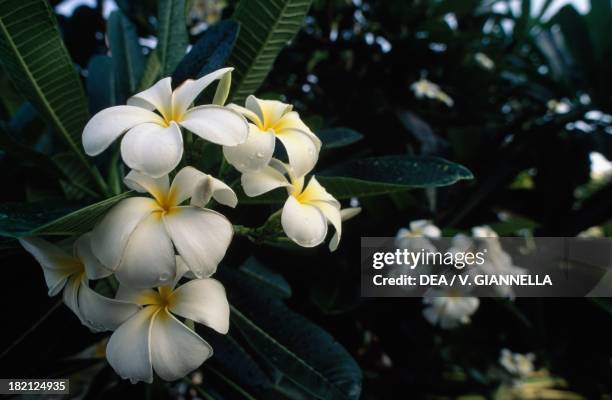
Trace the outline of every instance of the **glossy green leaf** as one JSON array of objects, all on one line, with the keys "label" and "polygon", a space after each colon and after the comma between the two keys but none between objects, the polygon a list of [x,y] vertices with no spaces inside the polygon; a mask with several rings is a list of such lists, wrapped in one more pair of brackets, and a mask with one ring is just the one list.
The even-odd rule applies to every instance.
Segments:
[{"label": "glossy green leaf", "polygon": [[[460,180],[473,178],[472,173],[466,168],[458,164],[436,157],[403,156],[397,155],[353,160],[335,167],[316,173],[317,179],[333,196],[340,200],[355,197],[366,197],[401,192],[413,188],[437,187],[450,185]],[[239,189],[241,203],[248,204],[270,204],[281,203],[286,200],[286,191],[278,189],[261,196],[253,198],[246,197]]]},{"label": "glossy green leaf", "polygon": [[148,88],[154,84],[157,80],[161,71],[161,64],[158,56],[157,51],[153,50],[148,56],[146,60],[145,67],[137,91],[142,91]]},{"label": "glossy green leaf", "polygon": [[106,190],[104,182],[98,171],[84,154],[80,144],[82,130],[89,117],[86,100],[80,80],[62,40],[53,12],[46,0],[34,0],[25,2],[18,0],[5,0],[0,3],[0,59],[8,75],[26,99],[32,103],[46,120],[64,140],[95,183],[101,193]]},{"label": "glossy green leaf", "polygon": [[107,31],[112,57],[120,103],[125,103],[127,98],[137,92],[139,83],[143,75],[145,64],[145,58],[141,47],[138,41],[138,34],[136,28],[126,16],[120,11],[114,11],[109,17],[107,25]]},{"label": "glossy green leaf", "polygon": [[318,131],[316,134],[322,142],[322,148],[325,150],[329,150],[348,146],[357,142],[363,139],[363,134],[349,128],[344,128],[340,127],[338,128],[329,128]]},{"label": "glossy green leaf", "polygon": [[87,92],[89,100],[89,108],[91,113],[95,113],[105,108],[119,104],[119,100],[117,90],[117,86],[113,63],[113,59],[105,55],[96,55],[89,60],[88,67],[88,74],[86,84]]},{"label": "glossy green leaf", "polygon": [[268,74],[278,54],[283,48],[295,35],[301,27],[311,4],[311,0],[240,0],[232,18],[240,24],[240,32],[228,63],[235,67],[233,79],[232,101],[236,103],[242,103],[247,96],[256,92]]},{"label": "glossy green leaf", "polygon": [[289,298],[291,295],[291,288],[283,276],[271,270],[260,262],[254,257],[250,256],[239,269],[258,286],[259,286],[268,293],[280,298]]},{"label": "glossy green leaf", "polygon": [[76,204],[68,204],[64,201],[60,202],[47,201],[34,203],[6,203],[0,204],[0,236],[10,237],[14,238],[37,235],[72,235],[85,233],[91,229],[103,214],[119,201],[132,195],[132,192],[126,192],[94,204],[81,208]]},{"label": "glossy green leaf", "polygon": [[193,79],[198,78],[225,66],[228,58],[234,46],[239,30],[239,25],[235,21],[229,20],[219,22],[219,23],[206,30],[194,45],[191,50],[181,61],[172,75],[172,82],[174,86],[177,86],[187,79]]},{"label": "glossy green leaf", "polygon": [[278,298],[263,295],[244,282],[240,274],[225,267],[218,277],[228,288],[228,295],[232,308],[231,319],[250,346],[251,350],[266,360],[287,379],[294,383],[296,387],[305,393],[304,398],[323,399],[327,400],[338,399],[358,399],[360,394],[362,377],[360,368],[343,346],[328,333],[318,326],[290,309]]},{"label": "glossy green leaf", "polygon": [[156,48],[161,65],[161,76],[164,77],[171,75],[181,60],[185,55],[188,43],[188,35],[186,25],[185,0],[160,0],[158,3],[158,42]]}]

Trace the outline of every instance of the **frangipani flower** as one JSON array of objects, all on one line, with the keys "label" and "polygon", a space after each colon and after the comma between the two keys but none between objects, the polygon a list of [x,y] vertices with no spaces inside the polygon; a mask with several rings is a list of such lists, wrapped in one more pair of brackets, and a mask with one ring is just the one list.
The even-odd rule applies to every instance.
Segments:
[{"label": "frangipani flower", "polygon": [[[314,176],[310,179],[308,185],[304,188],[304,177],[296,176],[290,166],[273,158],[270,164],[257,171],[244,173],[241,178],[241,183],[246,194],[251,197],[257,196],[280,187],[285,187],[289,195],[282,209],[281,222],[284,230],[288,237],[301,246],[306,247],[313,247],[323,242],[327,234],[328,223],[332,224],[336,231],[330,242],[329,247],[332,252],[336,249],[340,241],[342,217],[340,207],[340,203],[321,186]],[[350,216],[356,215],[350,212]]]},{"label": "frangipani flower", "polygon": [[426,98],[435,99],[442,102],[449,107],[453,107],[454,103],[453,99],[446,93],[440,89],[438,85],[426,79],[423,78],[418,81],[414,82],[411,87],[417,98],[421,98],[426,97]]},{"label": "frangipani flower", "polygon": [[153,379],[153,370],[164,380],[171,381],[181,378],[198,367],[214,353],[212,347],[193,330],[178,320],[172,313],[207,326],[222,334],[228,333],[229,327],[229,306],[222,283],[210,278],[190,280],[176,289],[173,284],[152,289],[135,290],[121,285],[115,298],[143,306],[140,310],[124,323],[112,334],[107,345],[106,354],[108,362],[120,376],[133,382],[142,381],[151,383]]},{"label": "frangipani flower", "polygon": [[249,128],[245,119],[236,112],[224,107],[213,105],[190,107],[199,94],[212,82],[231,72],[232,68],[224,68],[211,73],[197,80],[188,80],[173,91],[170,77],[162,79],[150,88],[128,99],[128,105],[110,107],[94,115],[84,128],[82,139],[85,152],[91,156],[98,155],[120,136],[125,133],[121,143],[121,154],[124,162],[132,169],[156,178],[167,174],[175,168],[181,160],[183,152],[183,140],[180,127],[187,129],[204,139],[214,143],[226,146],[234,146],[246,140]]},{"label": "frangipani flower", "polygon": [[479,306],[479,298],[464,296],[460,293],[455,293],[456,289],[450,288],[445,290],[443,289],[431,288],[426,291],[423,298],[423,303],[427,305],[423,312],[425,319],[433,325],[438,325],[443,329],[453,329],[463,324],[469,324],[471,315],[475,313]]},{"label": "frangipani flower", "polygon": [[246,142],[236,146],[223,148],[224,154],[229,163],[242,173],[260,169],[268,165],[274,153],[276,139],[280,140],[284,147],[288,156],[289,163],[297,176],[306,175],[316,164],[321,146],[321,142],[317,137],[301,120],[297,112],[292,111],[292,106],[278,101],[258,99],[250,95],[245,102],[246,108],[233,104],[227,106],[243,115],[249,120],[249,134]]},{"label": "frangipani flower", "polygon": [[91,253],[90,244],[91,235],[88,233],[77,239],[73,247],[73,255],[68,254],[57,246],[40,238],[34,237],[19,239],[20,243],[42,266],[46,283],[49,289],[49,297],[58,294],[63,288],[63,301],[74,312],[84,325],[94,331],[114,330],[137,311],[138,307],[132,304],[102,296],[89,287],[88,279],[98,279],[111,275]]},{"label": "frangipani flower", "polygon": [[[179,171],[170,186],[168,176],[153,178],[132,170],[124,179],[127,186],[139,192],[148,192],[152,197],[133,197],[123,200],[111,209],[92,232],[92,251],[101,262],[112,271],[120,282],[134,288],[147,288],[159,286],[172,281],[176,274],[175,249],[197,278],[207,277],[213,274],[231,242],[233,231],[231,223],[222,215],[204,207],[213,196],[219,203],[233,207],[238,203],[235,193],[224,183],[191,167],[185,167]],[[190,198],[190,205],[180,205]]]}]

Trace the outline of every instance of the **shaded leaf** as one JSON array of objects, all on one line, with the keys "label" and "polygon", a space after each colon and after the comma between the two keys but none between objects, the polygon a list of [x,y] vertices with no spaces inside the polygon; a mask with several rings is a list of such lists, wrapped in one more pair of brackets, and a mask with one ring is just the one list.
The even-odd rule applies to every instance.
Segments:
[{"label": "shaded leaf", "polygon": [[89,109],[91,113],[96,113],[105,108],[119,104],[113,62],[112,58],[105,55],[97,55],[92,57],[88,64],[87,88],[87,92],[89,100]]},{"label": "shaded leaf", "polygon": [[260,286],[267,293],[282,299],[289,298],[291,295],[291,289],[288,283],[283,276],[271,270],[267,267],[259,262],[255,257],[250,256],[239,269],[256,284]]},{"label": "shaded leaf", "polygon": [[334,149],[351,145],[363,139],[363,134],[349,128],[344,128],[340,127],[338,128],[328,128],[317,132],[316,134],[322,142],[323,149]]},{"label": "shaded leaf", "polygon": [[125,103],[126,99],[137,91],[139,83],[142,77],[145,65],[145,60],[143,52],[138,40],[138,34],[136,28],[126,16],[120,11],[114,11],[109,17],[107,25],[107,30],[116,80],[117,88],[119,95],[119,103]]},{"label": "shaded leaf", "polygon": [[247,96],[256,92],[268,74],[278,54],[283,48],[295,35],[301,27],[312,0],[240,0],[232,18],[240,24],[240,32],[228,63],[236,68],[233,79],[232,102],[242,103]]},{"label": "shaded leaf", "polygon": [[105,184],[98,171],[85,156],[80,145],[81,132],[88,118],[87,102],[78,75],[75,70],[69,55],[62,41],[53,12],[48,3],[43,0],[36,0],[25,2],[18,0],[7,0],[0,2],[0,58],[7,73],[20,92],[33,104],[46,120],[61,136],[97,185],[101,192],[105,192]]},{"label": "shaded leaf", "polygon": [[34,203],[6,203],[0,204],[0,236],[17,238],[26,236],[41,235],[73,235],[85,233],[91,229],[102,215],[114,205],[121,200],[131,196],[132,192],[126,192],[119,195],[85,207],[80,209],[76,203],[52,202],[47,201]]},{"label": "shaded leaf", "polygon": [[175,87],[179,85],[187,79],[193,79],[201,77],[224,66],[234,46],[239,30],[239,25],[235,21],[227,20],[219,23],[205,31],[203,34],[193,46],[191,50],[181,61],[176,68],[172,76],[172,82]]},{"label": "shaded leaf", "polygon": [[186,25],[185,0],[160,0],[158,3],[158,36],[157,51],[161,66],[161,76],[165,77],[170,75],[185,55],[188,43],[188,35]]}]

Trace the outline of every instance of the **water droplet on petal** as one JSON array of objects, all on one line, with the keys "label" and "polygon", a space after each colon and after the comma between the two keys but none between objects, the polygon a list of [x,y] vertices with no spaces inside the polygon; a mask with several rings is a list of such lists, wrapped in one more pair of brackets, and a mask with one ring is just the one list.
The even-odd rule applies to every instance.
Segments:
[{"label": "water droplet on petal", "polygon": [[264,158],[264,154],[261,152],[257,152],[256,154],[257,158]]},{"label": "water droplet on petal", "polygon": [[168,280],[169,278],[169,274],[165,272],[163,273],[159,276],[159,280],[160,282],[164,282]]}]

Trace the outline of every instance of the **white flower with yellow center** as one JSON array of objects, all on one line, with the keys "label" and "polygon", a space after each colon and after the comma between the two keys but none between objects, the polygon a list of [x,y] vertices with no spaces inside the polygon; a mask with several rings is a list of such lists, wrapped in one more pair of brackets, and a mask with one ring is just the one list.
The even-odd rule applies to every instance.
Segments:
[{"label": "white flower with yellow center", "polygon": [[397,233],[395,239],[395,243],[396,247],[417,252],[422,250],[431,251],[436,251],[436,247],[431,243],[429,239],[436,239],[441,237],[441,230],[429,220],[416,220],[409,223],[409,229],[404,228],[400,228]]},{"label": "white flower with yellow center", "polygon": [[464,324],[468,324],[471,320],[471,316],[475,313],[479,306],[479,298],[473,297],[465,296],[456,289],[452,288],[442,289],[431,288],[426,291],[423,298],[423,303],[427,305],[423,312],[425,319],[433,325],[438,325],[443,329],[453,329]]},{"label": "white flower with yellow center", "polygon": [[42,266],[46,283],[49,289],[49,296],[54,296],[62,290],[64,303],[74,312],[84,325],[94,331],[114,330],[137,311],[138,307],[132,304],[102,296],[89,287],[89,279],[98,279],[111,275],[93,255],[90,248],[90,234],[88,233],[77,239],[73,247],[73,255],[69,254],[56,245],[36,237],[18,239],[21,244]]},{"label": "white flower with yellow center", "polygon": [[[233,231],[231,223],[222,215],[215,211],[203,208],[212,197],[219,203],[233,207],[238,203],[235,193],[224,183],[191,167],[185,167],[179,171],[170,186],[168,176],[153,178],[132,170],[124,179],[127,186],[139,192],[148,192],[152,197],[132,197],[121,201],[109,211],[92,232],[92,251],[103,264],[112,271],[121,283],[136,288],[148,288],[163,285],[173,280],[176,274],[175,249],[196,277],[207,277],[213,274],[231,242]],[[191,198],[189,206],[181,204]]]},{"label": "white flower with yellow center", "polygon": [[296,176],[290,166],[275,159],[271,159],[270,166],[266,166],[261,169],[243,174],[241,178],[241,183],[246,194],[251,197],[257,196],[280,187],[285,187],[289,195],[282,209],[281,222],[284,231],[288,237],[301,246],[306,247],[314,247],[323,242],[327,234],[328,223],[332,224],[336,231],[330,242],[329,247],[331,251],[335,251],[340,241],[342,220],[354,216],[359,211],[341,212],[339,202],[321,186],[314,176],[310,179],[308,185],[304,188],[304,177]]},{"label": "white flower with yellow center", "polygon": [[246,140],[249,128],[245,119],[240,114],[227,108],[215,105],[207,105],[190,107],[200,93],[214,81],[231,72],[232,68],[224,68],[211,73],[197,80],[188,80],[173,91],[170,77],[162,79],[150,88],[128,99],[128,105],[116,106],[105,109],[94,115],[84,128],[82,139],[85,152],[91,156],[98,155],[120,136],[125,133],[121,143],[121,153],[123,161],[132,169],[153,177],[160,177],[172,171],[180,162],[183,152],[183,140],[180,127],[187,129],[204,139],[220,145],[233,146],[242,143]]},{"label": "white flower with yellow center", "polygon": [[414,82],[411,87],[417,98],[422,98],[424,97],[437,100],[442,102],[449,107],[453,107],[454,103],[453,99],[446,93],[436,84],[426,79],[423,78],[418,81]]},{"label": "white flower with yellow center", "polygon": [[143,307],[115,331],[108,341],[106,352],[108,362],[120,376],[133,382],[142,381],[151,383],[153,379],[153,371],[164,380],[171,381],[181,378],[198,367],[214,353],[212,347],[193,330],[178,320],[173,314],[207,326],[222,334],[228,333],[230,311],[224,288],[221,283],[211,278],[192,280],[175,289],[173,284],[152,289],[135,290],[121,285],[115,299],[139,305]]},{"label": "white flower with yellow center", "polygon": [[292,106],[278,101],[257,99],[253,96],[249,96],[245,104],[246,108],[233,104],[226,106],[245,116],[249,121],[249,134],[245,143],[231,147],[224,146],[224,154],[229,163],[242,172],[247,172],[260,169],[269,164],[274,152],[276,139],[280,140],[284,147],[288,156],[289,163],[297,176],[302,176],[311,171],[317,161],[321,145],[321,141],[317,137],[301,120],[297,112],[292,111]]}]

